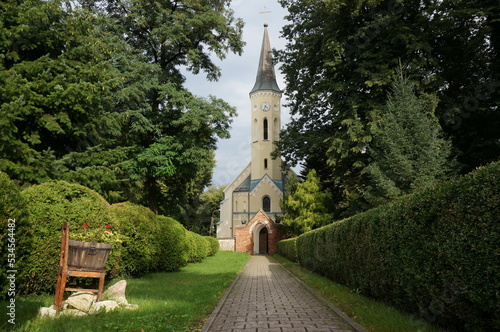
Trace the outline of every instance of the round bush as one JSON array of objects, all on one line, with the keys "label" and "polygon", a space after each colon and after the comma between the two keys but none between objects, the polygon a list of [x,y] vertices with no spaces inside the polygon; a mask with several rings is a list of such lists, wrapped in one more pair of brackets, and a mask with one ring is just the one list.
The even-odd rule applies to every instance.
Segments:
[{"label": "round bush", "polygon": [[0,283],[1,297],[7,296],[9,285],[7,277],[7,270],[16,270],[20,271],[30,250],[31,246],[29,227],[26,211],[26,204],[20,193],[19,189],[10,179],[7,174],[0,172],[0,256],[2,264],[4,268],[0,270]]},{"label": "round bush", "polygon": [[28,188],[21,193],[25,201],[30,203],[27,206],[29,225],[28,235],[32,237],[32,250],[23,264],[19,279],[19,294],[50,292],[54,293],[58,272],[61,244],[61,225],[65,222],[70,222],[70,239],[110,243],[114,245],[106,268],[109,270],[119,254],[116,249],[116,244],[119,240],[119,236],[112,231],[107,231],[107,225],[112,225],[113,221],[109,204],[96,192],[81,185],[68,183],[64,181],[52,181]]},{"label": "round bush", "polygon": [[171,218],[159,215],[157,218],[160,225],[160,231],[158,235],[160,243],[160,250],[158,266],[158,271],[162,271],[166,272],[179,270],[182,267],[186,266],[188,261],[188,250],[187,233],[183,225]]},{"label": "round bush", "polygon": [[209,248],[209,252],[208,255],[211,256],[215,255],[219,249],[219,244],[218,240],[210,236],[205,236],[205,238],[208,243]]},{"label": "round bush", "polygon": [[145,207],[127,202],[112,205],[111,209],[116,221],[114,229],[126,239],[121,244],[120,270],[123,276],[139,276],[146,273],[157,271],[158,262],[160,257],[160,242],[161,227],[156,215],[149,209]]},{"label": "round bush", "polygon": [[200,262],[208,256],[209,248],[208,244],[204,237],[196,233],[187,230],[187,237],[189,245],[189,262]]}]

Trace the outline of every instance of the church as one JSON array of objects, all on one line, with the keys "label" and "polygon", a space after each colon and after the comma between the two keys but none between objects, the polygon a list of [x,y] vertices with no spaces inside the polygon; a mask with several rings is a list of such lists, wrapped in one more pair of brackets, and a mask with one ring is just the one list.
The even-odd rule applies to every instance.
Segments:
[{"label": "church", "polygon": [[271,154],[274,148],[274,142],[278,140],[281,128],[281,101],[282,93],[276,81],[271,48],[266,24],[265,24],[261,51],[255,84],[249,94],[251,118],[250,128],[251,146],[251,161],[226,188],[224,192],[224,198],[220,206],[220,220],[217,226],[217,238],[220,244],[221,250],[229,250],[254,254],[262,254],[273,253],[277,251],[277,244],[283,237],[279,221],[282,216],[280,205],[286,182],[292,171],[283,172],[281,158],[272,159]]}]

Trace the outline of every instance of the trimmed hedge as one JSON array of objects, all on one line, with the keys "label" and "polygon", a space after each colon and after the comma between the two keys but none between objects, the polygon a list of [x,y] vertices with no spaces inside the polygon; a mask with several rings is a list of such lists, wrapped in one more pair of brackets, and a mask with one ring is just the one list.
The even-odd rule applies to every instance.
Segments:
[{"label": "trimmed hedge", "polygon": [[278,244],[278,252],[285,257],[294,262],[298,262],[297,251],[296,242],[297,244],[297,237],[288,239],[284,240],[281,240]]},{"label": "trimmed hedge", "polygon": [[2,269],[0,271],[0,289],[1,293],[0,297],[6,297],[9,291],[10,283],[7,277],[7,270],[16,270],[20,273],[31,250],[31,237],[29,231],[29,222],[27,218],[26,203],[20,192],[19,188],[10,179],[6,173],[0,171],[0,256]]},{"label": "trimmed hedge", "polygon": [[193,232],[187,230],[187,240],[190,245],[189,247],[188,262],[192,263],[196,262],[200,262],[209,255],[209,244],[203,236]]},{"label": "trimmed hedge", "polygon": [[[198,262],[209,255],[215,253],[212,240],[187,230],[178,222],[170,218],[156,215],[145,207],[129,203],[121,203],[110,206],[98,193],[81,185],[68,183],[64,181],[53,181],[30,187],[21,193],[5,174],[0,173],[0,197],[3,228],[7,227],[8,218],[17,217],[16,242],[23,247],[16,250],[18,270],[17,294],[54,293],[57,278],[61,241],[61,224],[70,221],[70,239],[91,242],[111,243],[113,247],[106,267],[109,278],[132,276],[138,276],[151,272],[165,272],[178,270],[189,262]],[[4,290],[7,285],[4,277],[0,285]],[[6,252],[2,246],[2,258]],[[23,209],[27,206],[26,215]]]},{"label": "trimmed hedge", "polygon": [[[139,276],[146,273],[158,271],[158,260],[160,256],[160,233],[161,228],[156,215],[149,209],[143,206],[126,202],[112,205],[111,210],[115,220],[113,227],[118,233],[124,236],[126,240],[119,244],[121,253],[118,269],[119,274],[123,276]],[[112,249],[115,250],[117,246]]]},{"label": "trimmed hedge", "polygon": [[176,271],[188,264],[188,251],[187,232],[183,225],[171,218],[159,215],[157,217],[160,224],[160,252],[158,266],[158,270],[167,272]]},{"label": "trimmed hedge", "polygon": [[[106,231],[106,225],[113,224],[109,204],[96,192],[83,186],[62,181],[53,181],[30,187],[21,193],[27,203],[29,226],[29,231],[28,235],[32,237],[32,249],[23,264],[19,276],[18,290],[20,294],[49,292],[53,293],[56,283],[59,263],[61,242],[61,225],[65,222],[70,222],[70,233],[73,239],[79,240],[84,238],[97,242],[114,243],[115,233]],[[120,253],[114,249],[110,256],[110,265]],[[95,229],[89,232],[89,227]],[[87,223],[88,227],[83,227]]]},{"label": "trimmed hedge", "polygon": [[500,162],[479,169],[458,180],[451,181],[408,196],[373,210],[301,235],[297,240],[297,252],[300,263],[307,268],[360,291],[365,294],[392,304],[441,325],[453,328],[480,331],[500,330],[500,262],[499,257],[500,231],[499,226]]},{"label": "trimmed hedge", "polygon": [[218,252],[219,248],[219,243],[217,239],[213,237],[209,236],[205,236],[205,238],[208,242],[209,246],[209,251],[208,255],[211,256],[215,255]]}]

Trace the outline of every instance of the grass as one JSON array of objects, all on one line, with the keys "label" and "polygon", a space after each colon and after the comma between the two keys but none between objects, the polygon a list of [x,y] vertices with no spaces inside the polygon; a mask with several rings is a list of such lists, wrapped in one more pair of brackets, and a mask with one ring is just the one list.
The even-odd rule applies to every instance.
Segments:
[{"label": "grass", "polygon": [[[216,255],[206,258],[201,263],[191,264],[177,272],[149,274],[141,278],[127,280],[127,298],[129,303],[138,304],[140,308],[134,311],[118,310],[108,313],[100,313],[83,317],[62,317],[55,319],[46,318],[42,319],[36,317],[39,307],[52,305],[53,295],[47,295],[32,297],[16,298],[16,325],[13,327],[2,319],[0,323],[0,330],[15,331],[43,332],[48,331],[55,332],[120,331],[142,332],[161,331],[196,331],[200,329],[210,313],[217,304],[226,288],[247,261],[250,255],[238,253],[220,251]],[[2,302],[1,305],[4,309],[7,303]]]},{"label": "grass", "polygon": [[412,331],[425,332],[443,331],[438,328],[409,314],[402,312],[391,306],[385,304],[365,297],[359,294],[347,287],[336,283],[326,278],[311,272],[301,267],[299,263],[293,262],[278,254],[272,256],[287,269],[303,281],[327,300],[368,331],[375,332],[389,332],[387,331],[408,332]]}]

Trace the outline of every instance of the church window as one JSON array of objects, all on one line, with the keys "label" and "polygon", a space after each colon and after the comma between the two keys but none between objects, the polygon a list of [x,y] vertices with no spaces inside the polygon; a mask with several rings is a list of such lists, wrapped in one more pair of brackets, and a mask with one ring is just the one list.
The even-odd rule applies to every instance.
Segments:
[{"label": "church window", "polygon": [[267,140],[269,139],[268,126],[268,120],[266,119],[264,119],[263,124],[263,130],[264,138],[262,139]]},{"label": "church window", "polygon": [[268,169],[268,159],[266,159],[268,158],[264,159],[264,169]]},{"label": "church window", "polygon": [[264,212],[271,212],[271,200],[269,196],[264,196],[262,200],[262,208]]}]

